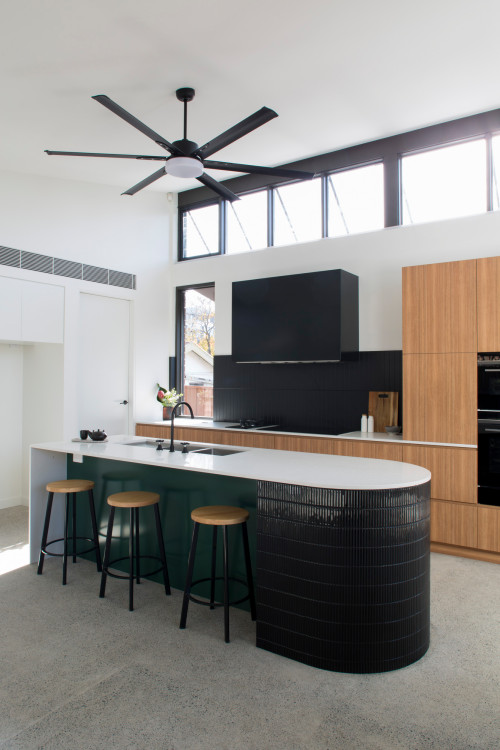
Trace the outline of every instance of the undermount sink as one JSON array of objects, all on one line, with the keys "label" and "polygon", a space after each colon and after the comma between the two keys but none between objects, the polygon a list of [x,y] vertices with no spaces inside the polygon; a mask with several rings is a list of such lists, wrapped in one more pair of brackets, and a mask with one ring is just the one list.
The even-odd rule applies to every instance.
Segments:
[{"label": "undermount sink", "polygon": [[195,449],[192,452],[200,454],[219,456],[225,456],[235,454],[243,451],[238,450],[214,447],[205,447],[207,448]]},{"label": "undermount sink", "polygon": [[[207,455],[222,456],[230,455],[244,451],[237,449],[221,448],[208,445],[193,444],[189,444],[185,446],[179,441],[174,441],[174,446],[175,452],[196,453]],[[136,447],[146,447],[150,449],[157,449],[160,443],[163,451],[169,451],[170,444],[168,440],[162,441],[150,439],[139,441],[127,441],[122,444]]]}]

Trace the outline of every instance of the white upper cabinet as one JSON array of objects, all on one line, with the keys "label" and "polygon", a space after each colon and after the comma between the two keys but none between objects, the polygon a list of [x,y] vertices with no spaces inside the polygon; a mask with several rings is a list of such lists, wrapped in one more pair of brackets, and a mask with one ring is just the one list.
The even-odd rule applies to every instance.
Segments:
[{"label": "white upper cabinet", "polygon": [[0,340],[30,343],[63,343],[64,337],[64,287],[0,277]]},{"label": "white upper cabinet", "polygon": [[0,277],[0,341],[22,341],[21,324],[21,307],[22,303],[21,292],[21,282],[8,278]]}]

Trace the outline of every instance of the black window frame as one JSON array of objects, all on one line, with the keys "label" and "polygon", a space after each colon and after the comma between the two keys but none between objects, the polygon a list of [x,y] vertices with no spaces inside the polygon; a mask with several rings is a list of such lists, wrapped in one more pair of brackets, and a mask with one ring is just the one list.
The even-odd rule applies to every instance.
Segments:
[{"label": "black window frame", "polygon": [[[175,312],[175,387],[178,392],[182,392],[184,385],[184,334],[185,316],[184,295],[186,291],[211,287],[215,290],[215,281],[203,283],[191,284],[176,287]],[[202,257],[213,257],[211,256],[199,256]],[[181,407],[183,412],[185,407]],[[169,387],[173,387],[171,383]]]},{"label": "black window frame", "polygon": [[[382,161],[384,168],[384,227],[401,226],[401,186],[400,171],[401,157],[417,151],[430,150],[462,141],[487,138],[487,157],[490,157],[487,169],[487,212],[492,210],[492,182],[491,137],[500,133],[500,108],[422,128],[286,164],[282,166],[294,169],[301,169],[314,172],[324,180],[329,174]],[[224,200],[215,198],[211,190],[204,186],[179,193],[178,198],[179,229],[178,244],[178,261],[185,261],[225,254],[224,231],[220,231],[218,252],[199,256],[183,257],[183,241],[182,232],[183,212],[210,204],[219,204],[219,215],[223,217],[225,213]],[[268,188],[268,247],[272,247],[274,218],[273,213],[273,188],[298,181],[253,174],[240,176],[223,181],[235,194],[244,194],[260,189]],[[323,219],[322,236],[326,230],[325,204],[322,200]],[[219,227],[224,230],[224,221],[220,218]],[[325,190],[321,192],[324,199]]]}]

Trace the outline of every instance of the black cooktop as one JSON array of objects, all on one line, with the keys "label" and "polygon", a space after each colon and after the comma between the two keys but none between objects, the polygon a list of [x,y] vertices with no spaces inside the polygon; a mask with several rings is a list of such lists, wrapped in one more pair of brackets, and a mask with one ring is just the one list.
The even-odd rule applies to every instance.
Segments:
[{"label": "black cooktop", "polygon": [[268,429],[277,428],[279,425],[266,423],[266,420],[248,419],[240,419],[238,423],[234,424],[230,424],[226,425],[226,428],[241,429]]}]

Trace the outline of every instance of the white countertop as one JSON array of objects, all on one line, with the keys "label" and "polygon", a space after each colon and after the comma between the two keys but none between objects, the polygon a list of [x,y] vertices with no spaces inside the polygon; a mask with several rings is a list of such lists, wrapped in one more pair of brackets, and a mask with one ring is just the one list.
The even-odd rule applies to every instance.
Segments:
[{"label": "white countertop", "polygon": [[[305,486],[353,490],[394,489],[422,484],[430,480],[431,474],[427,469],[403,462],[327,455],[269,449],[234,447],[235,454],[224,456],[215,456],[192,453],[168,452],[168,442],[164,441],[167,449],[160,452],[153,445],[141,446],[136,444],[146,441],[143,437],[120,435],[110,437],[104,442],[77,442],[67,441],[31,445],[33,449],[157,466],[167,468],[186,470]],[[232,446],[219,446],[226,449]]]},{"label": "white countertop", "polygon": [[[348,439],[416,445],[428,445],[467,448],[477,448],[476,444],[465,444],[430,442],[404,439],[402,434],[392,434],[376,432],[366,432],[356,431],[340,434],[334,434],[295,432],[267,429],[251,429],[239,428],[239,431],[244,432],[309,437],[317,438]],[[219,422],[206,418],[201,418],[175,417],[175,425],[185,427],[220,430],[228,429],[228,433],[233,430],[226,425],[234,423],[226,422]],[[170,427],[170,420],[162,421],[140,421],[137,423],[148,425]]]}]

